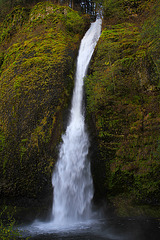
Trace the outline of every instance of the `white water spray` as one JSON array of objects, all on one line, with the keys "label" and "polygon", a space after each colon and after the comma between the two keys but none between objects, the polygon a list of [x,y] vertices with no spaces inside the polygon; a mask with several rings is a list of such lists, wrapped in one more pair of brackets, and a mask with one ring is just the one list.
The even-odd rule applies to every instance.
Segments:
[{"label": "white water spray", "polygon": [[96,22],[92,23],[81,42],[79,53],[77,60],[77,68],[76,73],[75,86],[73,94],[71,111],[69,124],[68,125],[65,134],[62,136],[63,142],[60,148],[59,158],[56,165],[53,175],[52,182],[54,191],[54,195],[52,213],[52,221],[56,224],[66,224],[86,220],[91,217],[91,201],[93,197],[93,186],[90,168],[90,164],[87,158],[88,150],[89,146],[89,142],[87,133],[85,129],[84,114],[82,110],[83,94],[83,80],[86,74],[88,67],[90,61],[95,47],[100,36],[101,30],[101,19],[97,19]]}]

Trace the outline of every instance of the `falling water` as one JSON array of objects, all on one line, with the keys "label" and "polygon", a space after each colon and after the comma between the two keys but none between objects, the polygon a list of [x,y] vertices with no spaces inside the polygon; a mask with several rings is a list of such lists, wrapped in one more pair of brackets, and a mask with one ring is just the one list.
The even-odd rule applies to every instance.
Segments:
[{"label": "falling water", "polygon": [[54,191],[54,195],[52,213],[52,220],[57,224],[64,224],[81,221],[87,219],[91,218],[91,201],[93,197],[93,186],[91,174],[90,169],[90,164],[87,158],[88,150],[89,146],[89,142],[87,133],[85,129],[85,123],[84,114],[82,109],[83,95],[83,80],[86,74],[88,67],[90,61],[95,47],[98,40],[100,36],[101,30],[101,19],[97,19],[91,26],[85,35],[81,42],[79,53],[77,60],[77,66],[75,82],[75,86],[73,94],[71,111],[70,115],[70,119],[65,133],[62,137],[63,141],[60,148],[59,158],[56,165],[53,175],[52,182]]}]

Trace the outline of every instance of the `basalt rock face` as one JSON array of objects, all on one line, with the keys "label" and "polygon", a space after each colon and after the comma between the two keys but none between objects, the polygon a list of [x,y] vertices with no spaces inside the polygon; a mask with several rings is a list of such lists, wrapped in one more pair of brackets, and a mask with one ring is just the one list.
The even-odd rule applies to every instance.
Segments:
[{"label": "basalt rock face", "polygon": [[97,198],[100,196],[106,197],[116,208],[119,215],[137,215],[146,214],[159,216],[160,184],[160,125],[159,86],[160,68],[159,55],[160,47],[159,43],[160,33],[158,25],[160,20],[159,15],[159,3],[156,1],[147,2],[139,1],[139,8],[134,8],[134,14],[137,14],[135,20],[125,13],[123,18],[112,19],[113,16],[109,14],[109,8],[107,4],[110,1],[105,1],[107,10],[104,21],[104,27],[93,58],[90,69],[90,74],[86,81],[87,109],[88,123],[92,132],[93,140],[93,144],[97,145],[98,160],[94,159],[92,165],[93,178],[95,185],[95,193]]},{"label": "basalt rock face", "polygon": [[18,7],[6,16],[0,27],[0,81],[1,95],[0,136],[1,143],[0,180],[0,193],[1,199],[12,198],[36,198],[39,196],[43,196],[45,191],[51,191],[51,177],[57,154],[57,148],[63,128],[65,110],[69,103],[73,85],[73,75],[75,58],[77,53],[80,40],[89,22],[88,18],[80,16],[78,13],[67,7],[54,5],[45,1],[44,3],[39,3],[30,9]]}]

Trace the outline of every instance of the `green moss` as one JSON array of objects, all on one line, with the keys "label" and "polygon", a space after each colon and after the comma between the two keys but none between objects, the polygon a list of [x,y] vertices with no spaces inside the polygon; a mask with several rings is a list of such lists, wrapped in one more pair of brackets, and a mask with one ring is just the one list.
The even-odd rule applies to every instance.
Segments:
[{"label": "green moss", "polygon": [[117,215],[123,217],[129,216],[127,217],[134,216],[143,216],[147,217],[149,216],[155,218],[159,218],[160,213],[160,209],[159,206],[140,205],[135,204],[132,199],[132,196],[128,195],[125,195],[121,194],[112,199],[114,206],[116,210],[115,210]]},{"label": "green moss", "polygon": [[[98,149],[100,153],[100,160],[106,167],[106,175],[103,184],[106,189],[108,198],[113,202],[116,197],[120,195],[127,197],[130,202],[130,206],[139,204],[150,205],[158,205],[160,193],[159,190],[160,181],[158,174],[160,168],[159,155],[158,157],[159,147],[159,94],[158,90],[159,86],[158,55],[152,50],[155,45],[157,50],[158,37],[149,36],[145,27],[148,22],[148,18],[139,28],[135,23],[128,22],[112,25],[108,25],[103,29],[90,69],[91,74],[85,81],[87,100],[87,111],[90,119],[92,119],[95,127],[95,133],[98,144]],[[150,22],[152,22],[152,18],[156,19],[156,24],[151,26],[153,32],[157,31],[159,16],[158,10],[156,16],[150,16]],[[146,31],[146,36],[143,32]]]},{"label": "green moss", "polygon": [[132,20],[132,21],[145,12],[148,12],[153,4],[157,1],[153,0],[149,1],[143,0],[118,0],[120,1],[112,0],[103,0],[102,2],[103,6],[104,16],[107,20],[111,21],[113,24],[119,22],[119,23],[125,21]]},{"label": "green moss", "polygon": [[4,40],[8,40],[7,41],[11,38],[13,34],[15,34],[28,19],[28,10],[24,8],[18,7],[16,7],[11,13],[7,15],[3,22],[2,27],[1,25],[0,38],[0,42],[1,44]]},{"label": "green moss", "polygon": [[9,209],[5,206],[2,210],[0,214],[0,235],[2,240],[8,239],[12,239],[15,240],[21,236],[21,235],[18,230],[15,229],[15,220],[11,214],[10,216]]},{"label": "green moss", "polygon": [[[57,6],[51,3],[45,2],[36,5],[26,13],[25,9],[19,7],[6,17],[2,26],[1,37],[4,43],[0,45],[3,52],[1,64],[0,86],[2,90],[1,93],[1,122],[3,131],[2,140],[2,157],[0,163],[1,168],[3,172],[1,179],[0,189],[4,196],[13,195],[11,196],[19,195],[29,197],[36,197],[45,189],[46,185],[51,189],[51,174],[55,161],[57,153],[57,148],[63,128],[63,113],[70,100],[71,91],[73,86],[73,74],[75,55],[78,48],[79,42],[87,23],[78,13],[67,7],[61,6]],[[14,24],[16,26],[11,34],[8,33]],[[19,18],[21,22],[17,22]]]},{"label": "green moss", "polygon": [[3,149],[5,144],[5,136],[2,130],[0,132],[0,153]]}]

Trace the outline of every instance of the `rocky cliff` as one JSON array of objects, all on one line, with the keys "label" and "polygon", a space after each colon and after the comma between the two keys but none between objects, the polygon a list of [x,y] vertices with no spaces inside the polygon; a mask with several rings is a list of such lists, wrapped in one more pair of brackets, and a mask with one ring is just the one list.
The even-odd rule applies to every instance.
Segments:
[{"label": "rocky cliff", "polygon": [[103,30],[90,67],[90,74],[86,80],[86,88],[88,120],[92,132],[93,144],[98,145],[97,152],[97,156],[98,160],[94,159],[92,168],[96,192],[97,197],[104,196],[116,207],[118,214],[125,215],[133,215],[150,214],[159,217],[160,181],[160,110],[159,102],[160,98],[159,91],[160,64],[159,60],[160,48],[159,42],[160,36],[159,26],[160,20],[160,6],[159,1],[105,1],[104,3],[104,19]]},{"label": "rocky cliff", "polygon": [[49,2],[43,2],[29,8],[17,7],[10,13],[5,18],[0,27],[0,77],[1,99],[0,131],[1,149],[0,174],[0,195],[1,200],[10,198],[19,199],[24,198],[37,199],[39,196],[43,198],[47,191],[52,192],[51,181],[52,171],[56,160],[58,143],[60,142],[60,137],[63,131],[63,124],[66,117],[66,110],[70,102],[73,84],[74,66],[80,40],[88,26],[89,21],[87,17],[81,16],[70,8],[56,5]]}]

